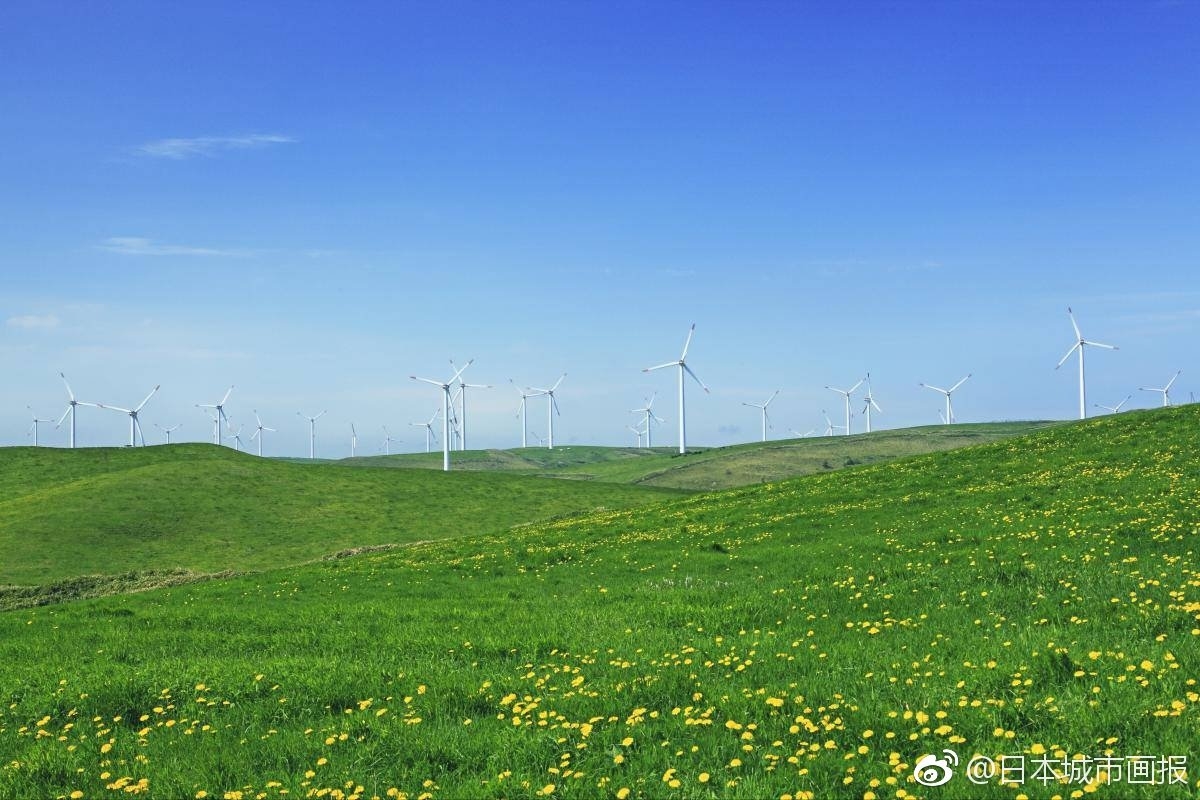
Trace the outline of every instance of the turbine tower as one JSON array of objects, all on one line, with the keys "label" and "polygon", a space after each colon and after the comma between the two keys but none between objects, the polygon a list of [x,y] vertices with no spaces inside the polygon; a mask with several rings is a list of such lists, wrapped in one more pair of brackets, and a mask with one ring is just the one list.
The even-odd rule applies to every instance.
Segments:
[{"label": "turbine tower", "polygon": [[68,407],[56,424],[56,429],[60,426],[69,414],[71,418],[70,431],[70,448],[76,448],[76,419],[78,406],[87,406],[96,407],[96,404],[77,400],[64,374],[60,371],[60,375],[67,389],[69,397],[69,402]]},{"label": "turbine tower", "polygon": [[428,422],[422,423],[416,423],[410,422],[409,426],[422,427],[426,429],[426,453],[431,452],[430,439],[436,442],[437,438],[433,430],[432,424],[437,418],[441,412],[438,409],[431,417]]},{"label": "turbine tower", "polygon": [[230,423],[224,409],[224,405],[235,387],[231,385],[222,399],[217,404],[197,404],[198,408],[214,409],[218,418],[214,430],[214,443],[218,445],[223,444],[221,432],[220,423],[223,422],[227,425]]},{"label": "turbine tower", "polygon": [[[449,438],[450,432],[449,428],[450,420],[451,394],[450,390],[451,386],[461,375],[463,371],[473,363],[473,359],[469,359],[446,383],[426,378],[422,378],[414,375],[409,378],[431,384],[441,388],[443,395],[443,406],[442,410],[443,420],[443,471],[450,471],[450,445]],[[451,360],[452,368],[454,362]]]},{"label": "turbine tower", "polygon": [[828,437],[834,435],[835,429],[842,428],[843,426],[834,425],[831,420],[826,411],[822,409],[822,413],[827,423],[826,429],[823,435]]},{"label": "turbine tower", "polygon": [[254,410],[257,425],[255,431],[251,436],[252,441],[257,439],[258,452],[258,456],[262,458],[262,444],[264,431],[276,432],[277,430],[264,426],[256,410]]},{"label": "turbine tower", "polygon": [[866,433],[872,433],[871,412],[873,407],[877,413],[882,413],[882,409],[878,405],[873,396],[869,373],[866,375],[867,392],[864,398],[865,403],[864,410],[866,421]]},{"label": "turbine tower", "polygon": [[1161,406],[1166,407],[1171,405],[1169,394],[1170,388],[1181,373],[1181,369],[1172,377],[1165,387],[1161,388],[1143,387],[1139,387],[1139,390],[1144,391],[1161,393],[1163,401]]},{"label": "turbine tower", "polygon": [[564,373],[550,389],[540,389],[532,386],[533,391],[548,398],[548,449],[553,449],[554,417],[556,413],[560,414],[555,397],[555,392],[567,375]]},{"label": "turbine tower", "polygon": [[750,407],[761,409],[762,425],[762,440],[764,443],[767,439],[768,418],[767,407],[781,391],[777,389],[766,402],[762,404],[756,404],[743,402],[742,405]]},{"label": "turbine tower", "polygon": [[52,419],[39,419],[33,411],[31,406],[27,406],[32,416],[32,425],[30,431],[32,434],[34,447],[39,446],[38,441],[38,431],[40,423],[51,423],[55,421]]},{"label": "turbine tower", "polygon": [[242,443],[241,434],[245,426],[240,423],[238,428],[235,433],[230,423],[229,430],[232,435],[234,443],[234,448],[236,452],[240,452]]},{"label": "turbine tower", "polygon": [[327,410],[324,410],[317,415],[309,417],[298,411],[297,414],[303,418],[308,420],[310,424],[310,460],[315,459],[315,421],[327,413]]},{"label": "turbine tower", "polygon": [[626,425],[626,429],[634,433],[636,437],[636,449],[642,449],[642,442],[643,432],[641,428],[628,425]]},{"label": "turbine tower", "polygon": [[521,448],[526,448],[528,431],[527,424],[527,398],[538,396],[540,394],[527,388],[521,390],[510,377],[509,381],[520,395],[521,400],[519,410],[517,415],[521,420],[522,431],[521,444]]},{"label": "turbine tower", "polygon": [[653,403],[657,393],[653,393],[651,397],[646,401],[646,405],[642,408],[632,409],[630,413],[640,413],[644,415],[643,424],[645,428],[646,444],[646,448],[652,448],[652,439],[651,430],[653,422],[665,423],[665,420],[656,416],[652,411]]},{"label": "turbine tower", "polygon": [[846,436],[851,434],[851,406],[850,397],[866,379],[864,378],[857,382],[854,386],[847,390],[843,390],[827,385],[826,388],[839,394],[843,395],[845,410],[845,425],[840,427],[844,427]]},{"label": "turbine tower", "polygon": [[351,430],[351,458],[355,457],[357,442],[357,436],[355,427],[353,423],[350,424]]},{"label": "turbine tower", "polygon": [[220,436],[219,431],[219,424],[220,420],[219,415],[206,408],[203,411],[213,423],[213,443],[218,444]]},{"label": "turbine tower", "polygon": [[141,430],[138,415],[140,411],[157,391],[159,390],[160,386],[156,386],[135,409],[128,409],[102,404],[97,404],[97,408],[103,408],[120,412],[127,414],[130,418],[130,430],[131,438],[130,447],[137,446],[137,438],[140,436],[144,447],[144,436]]},{"label": "turbine tower", "polygon": [[941,393],[945,396],[946,407],[945,414],[943,418],[944,424],[953,424],[955,421],[951,398],[952,393],[956,390],[967,380],[972,376],[968,374],[948,390],[924,383],[918,385],[935,391]]},{"label": "turbine tower", "polygon": [[670,367],[678,367],[679,415],[679,454],[686,454],[686,414],[684,373],[689,374],[706,393],[710,393],[709,389],[696,375],[686,363],[686,356],[694,334],[695,324],[693,323],[688,333],[681,355],[678,360],[643,369],[643,373]]},{"label": "turbine tower", "polygon": [[170,436],[172,432],[178,429],[182,426],[182,422],[171,427],[165,428],[155,423],[155,427],[156,427],[163,431],[167,445],[170,445]]},{"label": "turbine tower", "polygon": [[1079,358],[1079,399],[1080,419],[1086,419],[1086,400],[1084,354],[1085,346],[1092,346],[1112,350],[1119,349],[1115,346],[1087,340],[1083,337],[1073,315],[1072,308],[1068,307],[1068,314],[1076,336],[1076,341],[1056,366],[1056,369],[1060,368],[1074,351],[1078,350]]},{"label": "turbine tower", "polygon": [[1119,413],[1121,408],[1131,399],[1132,395],[1129,395],[1113,407],[1106,406],[1101,404],[1095,404],[1096,407],[1114,413]]}]

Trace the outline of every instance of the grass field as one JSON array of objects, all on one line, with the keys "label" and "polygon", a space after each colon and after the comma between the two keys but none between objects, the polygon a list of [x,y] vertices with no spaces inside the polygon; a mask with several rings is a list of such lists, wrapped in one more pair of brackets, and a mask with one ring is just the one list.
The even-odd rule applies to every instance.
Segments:
[{"label": "grass field", "polygon": [[[456,469],[499,471],[706,491],[779,480],[826,471],[969,446],[1024,435],[1058,423],[1045,422],[1010,422],[935,426],[879,431],[871,434],[777,440],[716,448],[697,448],[682,457],[671,447],[647,449],[579,446],[473,451],[451,454]],[[346,459],[341,464],[441,469],[441,452]]]},{"label": "grass field", "polygon": [[[1187,797],[1200,791],[1197,738],[1200,703],[1200,575],[1195,560],[1200,521],[1200,409],[1195,406],[1103,418],[978,447],[537,524],[513,530],[174,588],[0,613],[0,796],[251,798],[297,797],[899,797]],[[1107,785],[1099,772],[1075,784],[972,785],[960,775],[944,787],[926,790],[911,779],[916,758],[947,748],[969,755],[1082,756],[1182,755],[1190,758],[1185,786]]]},{"label": "grass field", "polygon": [[475,472],[437,475],[419,471],[347,470],[335,466],[279,463],[209,445],[192,444],[141,448],[92,448],[73,451],[47,448],[6,448],[0,454],[0,584],[37,584],[87,574],[111,574],[137,570],[188,570],[200,573],[277,567],[325,556],[344,549],[503,531],[512,526],[564,514],[657,502],[671,493],[630,486],[606,485],[571,486],[559,481]]}]

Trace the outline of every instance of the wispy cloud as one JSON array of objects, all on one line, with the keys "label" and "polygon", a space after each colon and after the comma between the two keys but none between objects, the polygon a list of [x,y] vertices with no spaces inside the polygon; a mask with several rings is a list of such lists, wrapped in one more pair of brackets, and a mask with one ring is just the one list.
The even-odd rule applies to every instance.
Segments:
[{"label": "wispy cloud", "polygon": [[210,136],[186,138],[167,138],[146,143],[136,148],[136,152],[144,156],[180,160],[199,156],[210,157],[226,151],[260,148],[273,145],[292,143],[298,141],[290,136],[275,134],[251,134],[238,136]]},{"label": "wispy cloud", "polygon": [[139,237],[111,237],[96,246],[100,249],[123,255],[140,256],[205,256],[238,257],[247,255],[247,251],[242,250],[222,249],[157,243],[150,239]]},{"label": "wispy cloud", "polygon": [[59,318],[51,313],[46,315],[21,315],[9,317],[6,322],[9,327],[30,330],[45,330],[57,328],[60,322]]}]

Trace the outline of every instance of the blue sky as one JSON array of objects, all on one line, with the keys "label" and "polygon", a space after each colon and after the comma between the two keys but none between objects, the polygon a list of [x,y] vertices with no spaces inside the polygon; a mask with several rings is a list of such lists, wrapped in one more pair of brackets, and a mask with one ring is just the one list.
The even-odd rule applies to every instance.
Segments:
[{"label": "blue sky", "polygon": [[[564,372],[558,442],[632,444],[629,411],[653,391],[667,421],[655,443],[675,441],[674,377],[640,369],[676,357],[690,323],[698,324],[690,363],[714,392],[689,394],[689,442],[718,445],[758,437],[757,411],[741,406],[784,390],[771,407],[775,437],[819,427],[840,401],[825,385],[849,386],[870,370],[884,428],[936,422],[940,398],[917,383],[950,384],[973,371],[954,404],[962,421],[1071,417],[1076,411],[1076,373],[1052,368],[1073,340],[1065,309],[1072,304],[1086,335],[1122,349],[1089,354],[1089,402],[1154,404],[1137,386],[1162,384],[1180,368],[1176,400],[1200,388],[1194,343],[1200,323],[1200,147],[1200,6],[1193,2],[1081,3],[544,3],[221,4],[10,4],[0,27],[0,220],[0,371],[0,443],[27,444],[28,411],[57,418],[66,405],[58,371],[65,371],[81,399],[128,406],[162,383],[143,415],[148,440],[158,439],[152,424],[185,424],[176,437],[205,440],[211,428],[194,404],[214,401],[233,383],[230,417],[245,424],[256,407],[275,433],[266,452],[305,454],[307,426],[295,413],[330,409],[318,426],[320,456],[344,456],[353,420],[366,453],[377,449],[386,423],[414,450],[424,439],[406,424],[432,414],[439,397],[408,375],[449,376],[448,360],[477,359],[466,376],[498,387],[471,397],[471,446],[516,445],[518,397],[506,381],[544,386]],[[79,415],[82,444],[119,444],[127,438],[125,418],[87,408]]]}]

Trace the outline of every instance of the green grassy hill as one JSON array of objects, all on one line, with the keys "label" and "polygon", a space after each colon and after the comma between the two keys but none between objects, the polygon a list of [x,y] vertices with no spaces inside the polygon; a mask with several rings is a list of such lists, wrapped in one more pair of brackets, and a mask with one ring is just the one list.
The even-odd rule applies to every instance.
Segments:
[{"label": "green grassy hill", "polygon": [[[516,530],[150,592],[0,613],[0,796],[123,796],[131,789],[162,797],[590,797],[990,798],[1195,796],[1200,787],[1194,736],[1200,721],[1200,502],[1200,406],[1106,417],[983,446],[523,527]],[[1043,784],[1034,777],[1037,759],[1187,755],[1184,786],[1133,785],[1093,766],[1072,782]],[[949,747],[961,755],[1022,755],[1030,764],[1022,787],[974,786],[960,773],[942,788],[922,788],[911,777],[916,759]]]},{"label": "green grassy hill", "polygon": [[[878,463],[897,458],[946,450],[1024,435],[1060,423],[1046,422],[1008,422],[933,426],[880,431],[870,434],[768,441],[716,448],[698,448],[681,457],[673,448],[640,449],[581,446],[474,451],[451,454],[456,469],[516,472],[537,475],[707,491],[779,480],[852,466]],[[441,469],[441,452],[346,459],[338,463],[349,466],[359,465]]]},{"label": "green grassy hill", "polygon": [[670,493],[616,485],[565,485],[560,481],[474,472],[449,474],[375,469],[347,470],[336,466],[280,463],[209,445],[192,444],[139,448],[85,449],[5,448],[0,455],[0,584],[34,584],[91,573],[112,574],[135,570],[185,569],[200,572],[259,569],[298,563],[349,548],[478,534],[569,513],[658,502]]}]

